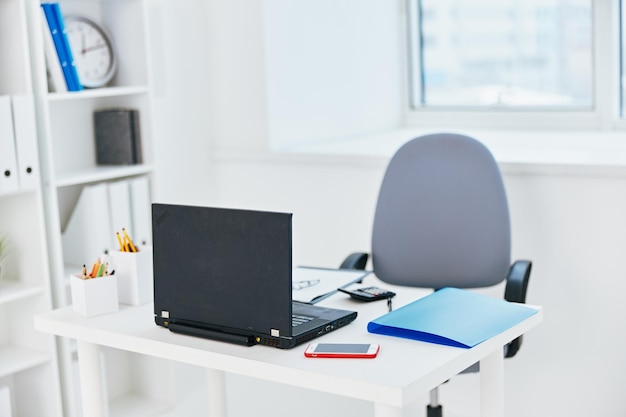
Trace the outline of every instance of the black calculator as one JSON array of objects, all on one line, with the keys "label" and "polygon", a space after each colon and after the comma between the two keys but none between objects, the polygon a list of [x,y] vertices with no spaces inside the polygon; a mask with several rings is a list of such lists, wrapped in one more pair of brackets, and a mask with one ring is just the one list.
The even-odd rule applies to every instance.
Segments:
[{"label": "black calculator", "polygon": [[374,301],[384,299],[389,299],[396,295],[394,292],[389,291],[373,286],[369,286],[351,290],[344,288],[338,288],[338,291],[345,293],[349,295],[353,298],[362,301]]}]

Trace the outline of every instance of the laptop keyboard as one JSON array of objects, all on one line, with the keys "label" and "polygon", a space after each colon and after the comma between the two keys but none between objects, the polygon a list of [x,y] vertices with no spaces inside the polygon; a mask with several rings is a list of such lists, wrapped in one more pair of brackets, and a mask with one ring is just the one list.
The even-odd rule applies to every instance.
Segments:
[{"label": "laptop keyboard", "polygon": [[296,314],[292,314],[292,327],[295,327],[313,320],[314,317],[300,315]]}]

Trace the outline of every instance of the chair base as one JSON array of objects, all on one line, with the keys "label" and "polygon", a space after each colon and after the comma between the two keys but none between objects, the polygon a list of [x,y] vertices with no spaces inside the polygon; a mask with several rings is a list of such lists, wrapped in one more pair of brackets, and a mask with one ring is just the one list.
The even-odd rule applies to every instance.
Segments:
[{"label": "chair base", "polygon": [[443,416],[442,411],[442,405],[436,406],[427,405],[427,414],[426,412],[427,417],[441,417]]}]

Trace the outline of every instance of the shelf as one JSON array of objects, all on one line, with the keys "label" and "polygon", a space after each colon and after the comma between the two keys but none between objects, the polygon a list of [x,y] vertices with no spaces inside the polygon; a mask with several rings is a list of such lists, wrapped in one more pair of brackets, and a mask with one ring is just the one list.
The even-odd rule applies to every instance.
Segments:
[{"label": "shelf", "polygon": [[0,283],[0,305],[3,304],[23,299],[44,293],[45,289],[43,285],[26,284],[14,281],[9,281]]},{"label": "shelf", "polygon": [[50,361],[51,359],[50,355],[40,352],[13,346],[0,347],[0,378],[22,371],[44,364]]},{"label": "shelf", "polygon": [[25,190],[21,189],[19,190],[3,192],[0,192],[0,198],[4,197],[8,197],[17,195],[21,195],[25,194],[32,193],[35,191],[33,190]]},{"label": "shelf", "polygon": [[137,164],[139,165],[118,166],[96,167],[68,173],[63,173],[58,175],[56,183],[56,187],[64,187],[83,184],[110,180],[144,174],[150,173],[153,169],[152,165],[144,164]]},{"label": "shelf", "polygon": [[[91,186],[103,186],[123,180],[145,180],[151,188],[154,173],[152,111],[153,91],[150,72],[147,0],[64,0],[60,2],[64,15],[75,14],[88,16],[105,26],[117,47],[118,59],[117,72],[109,86],[70,92],[49,92],[46,77],[45,46],[39,36],[41,21],[40,1],[22,0],[7,0],[28,5],[29,28],[33,35],[30,39],[30,54],[32,58],[33,92],[38,115],[37,120],[42,187],[39,191],[45,210],[45,237],[49,254],[50,278],[55,307],[72,306],[69,275],[80,271],[82,266],[65,265],[64,258],[75,243],[68,239],[65,232],[83,192]],[[141,164],[127,165],[98,165],[94,112],[118,108],[132,109],[140,112],[138,131],[141,135]],[[64,339],[56,345],[58,350],[61,393],[32,390],[28,386],[20,395],[27,401],[34,396],[46,399],[62,397],[65,409],[61,411],[41,412],[28,414],[55,417],[83,417],[80,404],[81,398],[75,364],[76,347],[74,342]],[[135,392],[135,386],[116,391],[108,408],[112,417],[158,415],[163,408],[160,389],[150,386],[152,391],[144,394]],[[120,377],[113,373],[110,386],[119,387],[123,378],[143,378],[123,371]],[[108,370],[115,369],[118,363],[128,363],[127,354],[117,356],[106,365]],[[22,305],[6,309],[6,315],[20,316]],[[26,218],[15,204],[8,207],[14,215]],[[99,208],[111,211],[108,194]],[[94,251],[89,250],[83,262],[92,262],[96,259],[87,259]],[[150,188],[148,197],[145,217],[149,216]],[[25,306],[35,310],[38,305],[33,302]],[[39,346],[27,343],[24,337],[24,346]],[[22,326],[15,333],[21,337]],[[86,229],[76,235],[90,233]],[[8,66],[17,75],[21,74]],[[46,390],[44,384],[39,389]]]},{"label": "shelf", "polygon": [[111,400],[109,414],[112,417],[133,417],[140,416],[145,417],[159,415],[163,413],[173,406],[170,404],[147,397],[133,394],[129,394]]},{"label": "shelf", "polygon": [[145,94],[149,92],[148,86],[133,86],[131,87],[113,87],[93,89],[87,89],[75,92],[59,93],[49,93],[47,97],[49,101],[64,101],[111,97],[115,97],[137,95]]}]

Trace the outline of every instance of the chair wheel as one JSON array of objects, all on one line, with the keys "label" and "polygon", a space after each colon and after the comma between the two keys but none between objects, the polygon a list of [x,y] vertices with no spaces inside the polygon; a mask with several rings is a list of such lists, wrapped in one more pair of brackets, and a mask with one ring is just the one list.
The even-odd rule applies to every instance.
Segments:
[{"label": "chair wheel", "polygon": [[427,417],[442,417],[442,407],[441,405],[434,407],[430,405],[427,405]]}]

